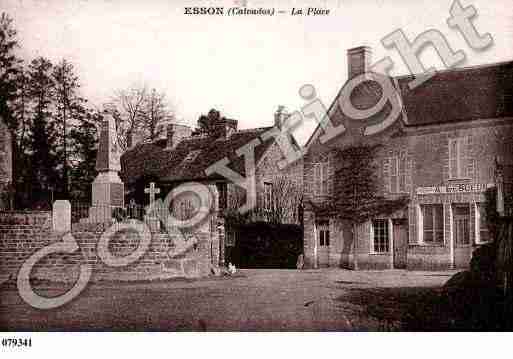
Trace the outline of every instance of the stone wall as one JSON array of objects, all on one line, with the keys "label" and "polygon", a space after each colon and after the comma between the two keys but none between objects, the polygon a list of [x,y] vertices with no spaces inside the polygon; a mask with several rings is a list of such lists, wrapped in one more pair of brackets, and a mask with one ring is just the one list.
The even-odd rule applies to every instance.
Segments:
[{"label": "stone wall", "polygon": [[[134,263],[121,267],[111,267],[104,263],[98,255],[97,246],[104,229],[100,226],[83,225],[74,227],[72,235],[80,249],[73,253],[53,253],[43,258],[36,264],[31,273],[31,278],[61,282],[75,282],[80,272],[80,265],[85,264],[91,265],[92,269],[91,281],[107,280],[126,281],[164,279],[180,277],[197,277],[209,275],[212,267],[218,264],[211,258],[216,258],[218,244],[217,235],[201,232],[196,234],[197,240],[192,241],[179,253],[174,250],[177,237],[163,233],[152,233],[149,249]],[[53,233],[51,229],[51,212],[37,212],[35,213],[0,213],[0,271],[3,277],[15,278],[23,263],[32,255],[44,247],[67,239],[64,234]],[[127,256],[138,248],[141,238],[135,230],[121,230],[113,235],[108,246],[110,253],[116,258]]]},{"label": "stone wall", "polygon": [[[376,156],[377,166],[376,177],[384,195],[391,196],[389,178],[389,160],[392,156],[405,159],[405,188],[403,194],[408,195],[410,200],[407,212],[402,216],[408,219],[408,234],[407,267],[411,269],[441,269],[453,267],[460,268],[468,267],[472,252],[482,244],[477,242],[474,227],[470,231],[470,244],[455,244],[450,213],[454,204],[468,204],[472,206],[485,201],[484,192],[469,193],[416,194],[417,187],[452,186],[470,184],[494,184],[495,159],[499,158],[506,168],[504,175],[507,182],[513,178],[513,126],[510,119],[495,119],[454,124],[425,126],[421,128],[405,128],[398,132],[394,128],[375,141],[384,145]],[[326,146],[312,145],[305,157],[304,166],[304,195],[305,203],[311,202],[317,205],[326,204],[328,199],[317,196],[314,190],[314,164],[328,161],[330,176],[338,164],[333,160],[332,147],[342,148],[352,143],[342,143]],[[422,243],[419,238],[419,223],[418,212],[421,204],[441,203],[444,209],[444,242],[439,244]],[[353,259],[352,239],[333,226],[333,217],[330,221],[331,242],[329,250],[330,255],[329,266],[350,265]],[[359,237],[358,249],[361,268],[389,268],[393,265],[390,260],[391,254],[373,254],[370,249],[370,229],[363,225],[364,230]],[[467,157],[464,178],[454,179],[449,178],[449,140],[454,138],[466,139],[462,146]],[[315,241],[315,222],[327,218],[317,218],[313,212],[305,214],[305,263],[313,262],[312,258]],[[470,211],[470,224],[474,224],[476,216],[474,207]],[[329,189],[334,189],[330,182]]]},{"label": "stone wall", "polygon": [[[298,199],[303,191],[303,160],[300,159],[282,169],[279,168],[278,163],[285,158],[279,146],[275,143],[270,146],[265,154],[260,160],[256,169],[256,184],[257,202],[263,209],[265,193],[264,183],[271,183],[276,186],[276,181],[286,179],[290,185],[296,188]],[[287,207],[283,219],[283,223],[292,224],[300,224],[300,219],[298,215],[298,204],[295,200],[286,201],[282,198],[279,204]]]},{"label": "stone wall", "polygon": [[51,212],[0,212],[0,272],[3,277],[15,277],[22,263],[33,253],[44,246],[56,240],[51,235]]}]

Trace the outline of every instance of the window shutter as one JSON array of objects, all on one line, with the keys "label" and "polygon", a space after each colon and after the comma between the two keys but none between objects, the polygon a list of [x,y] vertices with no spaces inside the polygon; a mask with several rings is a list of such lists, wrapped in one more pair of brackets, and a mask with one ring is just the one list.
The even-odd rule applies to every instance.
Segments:
[{"label": "window shutter", "polygon": [[449,139],[448,153],[449,155],[449,178],[456,178],[457,176],[457,150],[458,148],[457,139]]},{"label": "window shutter", "polygon": [[412,176],[413,170],[412,171],[413,164],[413,159],[407,156],[405,159],[405,192],[411,192],[412,190]]},{"label": "window shutter", "polygon": [[327,195],[328,193],[328,163],[326,162],[322,164],[322,172],[321,176],[322,180],[322,193],[323,195]]},{"label": "window shutter", "polygon": [[314,190],[316,195],[320,195],[321,190],[320,189],[321,180],[320,165],[321,164],[318,163],[314,164]]},{"label": "window shutter", "polygon": [[417,208],[414,204],[410,203],[408,206],[409,227],[408,236],[408,243],[411,244],[418,244],[419,240],[419,238],[418,231],[421,230],[420,226],[416,225],[418,222],[420,214],[418,213],[417,212]]},{"label": "window shutter", "polygon": [[472,149],[473,147],[472,136],[467,136],[465,139],[465,147],[464,145],[465,151],[465,157],[464,155],[465,161],[465,176],[473,179],[475,174],[474,167],[474,160],[472,154],[473,153]]},{"label": "window shutter", "polygon": [[390,171],[390,162],[389,158],[385,158],[383,162],[383,173],[384,185],[386,190],[389,191],[391,190]]},{"label": "window shutter", "polygon": [[397,193],[399,189],[399,179],[398,162],[398,157],[392,157],[390,160],[390,192],[395,193]]},{"label": "window shutter", "polygon": [[399,192],[405,192],[406,190],[406,156],[404,155],[400,155],[402,156],[398,159],[399,161],[399,181],[398,188]]}]

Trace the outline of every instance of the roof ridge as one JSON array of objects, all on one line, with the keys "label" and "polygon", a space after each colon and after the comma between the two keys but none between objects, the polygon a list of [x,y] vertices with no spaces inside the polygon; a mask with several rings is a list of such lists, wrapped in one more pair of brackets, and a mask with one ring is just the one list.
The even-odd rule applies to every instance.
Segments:
[{"label": "roof ridge", "polygon": [[263,126],[265,127],[260,127],[244,129],[239,130],[233,133],[232,136],[233,134],[242,133],[246,133],[259,131],[269,129],[273,127],[274,126]]},{"label": "roof ridge", "polygon": [[[477,70],[495,67],[499,67],[504,65],[513,64],[513,60],[509,60],[507,61],[502,61],[489,64],[483,64],[461,67],[454,67],[446,69],[438,70],[435,71],[435,75],[440,74],[444,74],[453,72],[457,72],[473,70]],[[426,73],[419,73],[413,74],[409,74],[400,75],[396,76],[393,76],[393,78],[399,80],[421,76]]]}]

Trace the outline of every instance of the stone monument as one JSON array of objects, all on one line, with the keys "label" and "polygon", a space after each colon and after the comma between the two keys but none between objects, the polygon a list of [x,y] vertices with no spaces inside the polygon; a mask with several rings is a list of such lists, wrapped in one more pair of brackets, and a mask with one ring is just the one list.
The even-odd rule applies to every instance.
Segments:
[{"label": "stone monument", "polygon": [[144,189],[144,193],[149,195],[149,205],[147,208],[147,212],[145,216],[145,221],[148,225],[152,233],[159,232],[160,230],[160,219],[157,212],[161,210],[161,208],[156,208],[155,201],[155,195],[160,193],[160,188],[156,187],[154,182],[150,182],[149,187]]},{"label": "stone monument", "polygon": [[113,212],[115,208],[124,206],[124,185],[118,174],[121,169],[120,162],[120,153],[117,138],[116,125],[115,120],[111,114],[105,113],[101,129],[99,144],[96,162],[96,170],[99,172],[92,184],[92,206],[89,210],[89,215],[88,222],[108,222],[112,220]]}]

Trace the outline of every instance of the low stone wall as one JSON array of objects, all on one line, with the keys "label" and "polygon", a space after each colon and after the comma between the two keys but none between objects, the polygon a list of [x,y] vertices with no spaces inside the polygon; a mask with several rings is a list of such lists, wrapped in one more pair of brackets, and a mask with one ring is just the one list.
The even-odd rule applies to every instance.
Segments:
[{"label": "low stone wall", "polygon": [[52,225],[52,211],[0,211],[0,229],[4,227],[13,226],[28,226],[32,227],[46,230],[50,230]]},{"label": "low stone wall", "polygon": [[[197,240],[193,242],[181,253],[173,253],[174,244],[177,239],[167,234],[152,233],[149,248],[137,261],[122,267],[111,267],[104,263],[98,255],[97,247],[105,226],[89,226],[92,228],[74,228],[72,235],[79,247],[75,253],[54,253],[44,257],[35,265],[31,273],[31,278],[36,279],[63,282],[74,282],[78,279],[81,265],[86,264],[92,267],[91,281],[106,280],[127,281],[163,279],[182,277],[197,277],[209,275],[215,258],[215,250],[219,245],[216,236],[205,233],[196,234]],[[33,216],[27,214],[14,216],[15,220],[0,216],[0,274],[14,279],[25,261],[36,252],[51,244],[66,240],[65,234],[53,233],[47,221],[51,221],[51,213],[44,215],[38,213]],[[129,255],[138,248],[141,238],[135,230],[121,230],[112,236],[109,242],[109,251],[114,258],[120,258]]]}]

